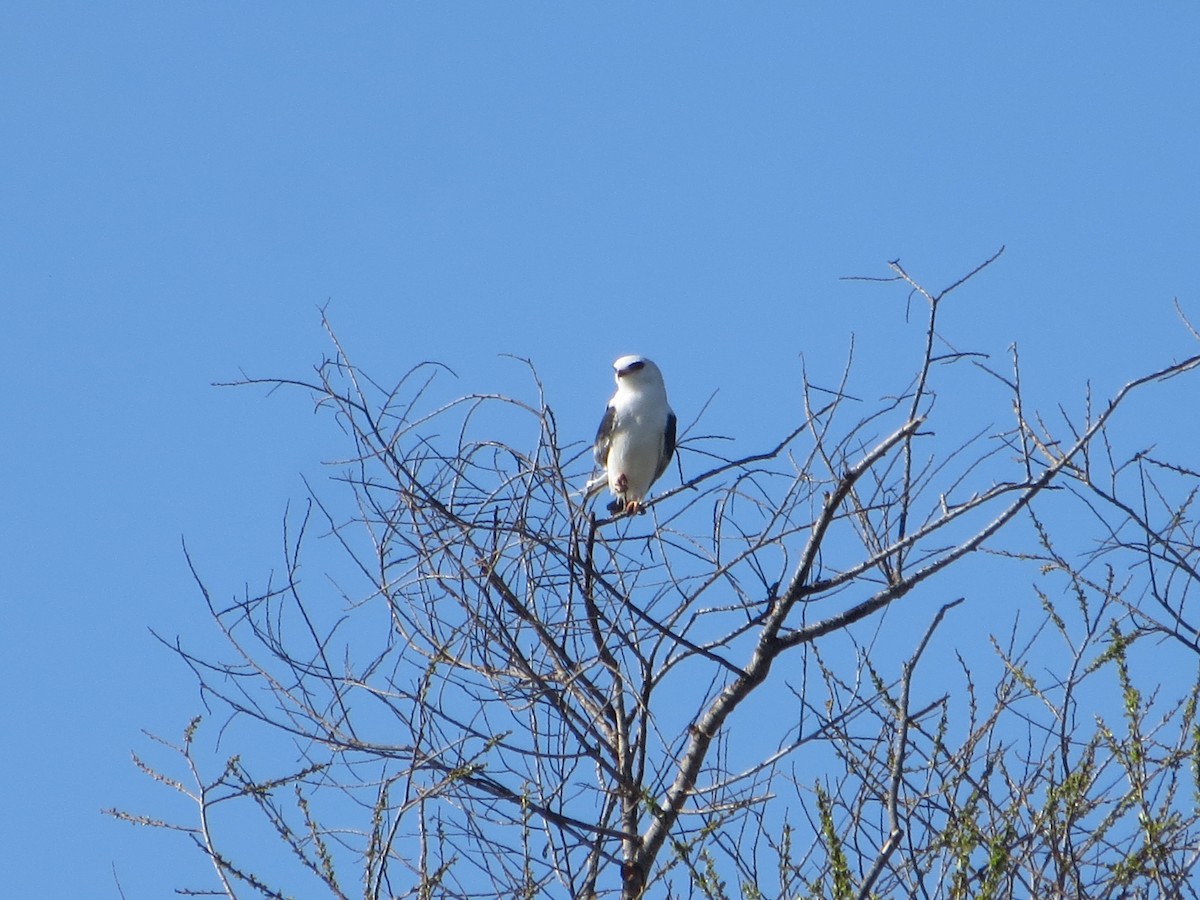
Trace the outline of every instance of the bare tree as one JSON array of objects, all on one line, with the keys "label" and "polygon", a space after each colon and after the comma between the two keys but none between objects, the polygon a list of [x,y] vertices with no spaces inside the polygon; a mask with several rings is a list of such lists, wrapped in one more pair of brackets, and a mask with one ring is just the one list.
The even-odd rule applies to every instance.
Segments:
[{"label": "bare tree", "polygon": [[[1006,375],[981,354],[954,350],[939,332],[939,310],[995,257],[944,290],[930,293],[894,261],[890,279],[928,312],[912,367],[872,409],[850,397],[851,364],[833,389],[803,380],[804,415],[760,454],[724,459],[715,440],[685,431],[679,443],[690,477],[648,503],[648,515],[600,517],[581,501],[587,448],[563,443],[531,363],[532,401],[483,394],[433,401],[440,367],[424,363],[387,388],[358,371],[330,329],[336,351],[309,379],[239,381],[303,389],[335,417],[353,450],[337,466],[344,494],[332,500],[312,490],[304,511],[286,517],[284,576],[253,595],[222,603],[196,578],[227,649],[218,657],[170,642],[191,668],[233,754],[214,773],[195,718],[176,749],[186,764],[187,780],[138,759],[140,767],[196,804],[191,823],[110,811],[126,820],[183,830],[212,862],[218,894],[388,897],[828,897],[1191,896],[1197,852],[1197,639],[1186,597],[1199,569],[1191,509],[1198,473],[1139,451],[1118,462],[1112,420],[1132,396],[1200,366],[1197,355],[1135,380],[1055,430],[1026,411],[1015,350]],[[997,593],[1034,599],[1032,622],[995,617],[1008,636],[959,649],[939,643],[939,626]],[[1000,396],[1008,425],[958,421],[938,405],[967,379],[978,396]],[[1185,684],[1134,685],[1137,649],[1152,644],[1187,669]],[[324,582],[301,581],[315,526],[322,531]],[[286,854],[243,837],[256,815]],[[1096,525],[1095,541],[1080,534],[1080,521]]]}]

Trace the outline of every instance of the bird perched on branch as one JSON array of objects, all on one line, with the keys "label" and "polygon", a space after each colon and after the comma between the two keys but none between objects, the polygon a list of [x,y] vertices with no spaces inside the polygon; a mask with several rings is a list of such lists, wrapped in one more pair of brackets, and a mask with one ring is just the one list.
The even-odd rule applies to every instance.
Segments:
[{"label": "bird perched on branch", "polygon": [[639,355],[628,355],[617,359],[613,364],[617,389],[610,401],[595,438],[594,453],[596,462],[605,472],[588,482],[585,492],[589,497],[607,484],[616,499],[608,505],[609,512],[639,512],[651,486],[666,470],[675,449],[677,419],[669,405],[661,372],[653,361]]}]

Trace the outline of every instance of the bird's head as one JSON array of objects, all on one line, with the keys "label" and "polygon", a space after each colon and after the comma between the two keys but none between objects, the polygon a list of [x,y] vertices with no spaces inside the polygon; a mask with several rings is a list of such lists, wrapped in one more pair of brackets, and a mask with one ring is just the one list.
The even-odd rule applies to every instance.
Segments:
[{"label": "bird's head", "polygon": [[615,375],[615,381],[619,388],[623,386],[636,389],[652,386],[663,387],[663,378],[661,372],[655,363],[648,358],[638,355],[629,355],[618,358],[613,364]]}]

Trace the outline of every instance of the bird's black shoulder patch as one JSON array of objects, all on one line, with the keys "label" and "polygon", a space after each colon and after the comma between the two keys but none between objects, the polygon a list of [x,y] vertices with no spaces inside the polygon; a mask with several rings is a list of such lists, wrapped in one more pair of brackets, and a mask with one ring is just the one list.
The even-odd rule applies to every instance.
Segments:
[{"label": "bird's black shoulder patch", "polygon": [[677,430],[677,418],[673,412],[669,411],[664,436],[663,450],[655,477],[656,481],[665,471],[675,451]]},{"label": "bird's black shoulder patch", "polygon": [[594,457],[597,464],[601,467],[606,467],[612,433],[615,425],[616,413],[615,409],[612,405],[608,406],[597,431],[594,446]]}]

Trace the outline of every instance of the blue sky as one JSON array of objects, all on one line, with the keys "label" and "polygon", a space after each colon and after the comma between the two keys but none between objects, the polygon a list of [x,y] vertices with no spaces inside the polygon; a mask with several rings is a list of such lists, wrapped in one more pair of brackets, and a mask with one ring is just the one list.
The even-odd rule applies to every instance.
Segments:
[{"label": "blue sky", "polygon": [[[454,390],[528,391],[528,381],[504,353],[534,360],[564,433],[587,442],[610,389],[610,360],[629,351],[652,355],[665,370],[673,404],[685,420],[719,389],[704,425],[755,451],[786,429],[797,410],[801,353],[816,381],[835,381],[853,333],[864,383],[881,384],[918,339],[900,289],[839,280],[846,275],[885,275],[891,258],[936,290],[1006,245],[1005,256],[947,307],[943,330],[961,346],[998,354],[1017,341],[1036,397],[1077,402],[1089,377],[1103,395],[1131,377],[1196,351],[1170,305],[1175,297],[1200,321],[1200,52],[1200,10],[1183,4],[828,5],[634,4],[105,4],[16,2],[0,11],[0,274],[9,380],[3,399],[0,589],[4,729],[0,823],[12,896],[117,896],[114,867],[128,898],[160,897],[199,856],[182,842],[106,820],[98,811],[113,804],[166,814],[164,795],[129,765],[143,728],[175,738],[200,704],[186,671],[148,633],[203,635],[207,623],[179,547],[184,536],[216,594],[229,597],[277,565],[283,510],[342,448],[332,423],[313,416],[306,399],[209,386],[244,373],[301,377],[330,350],[317,313],[324,306],[353,359],[385,383],[423,359],[442,360],[459,374]],[[1165,406],[1141,413],[1181,446],[1195,446],[1197,427]],[[1176,385],[1162,397],[1189,404],[1194,394]]]}]

